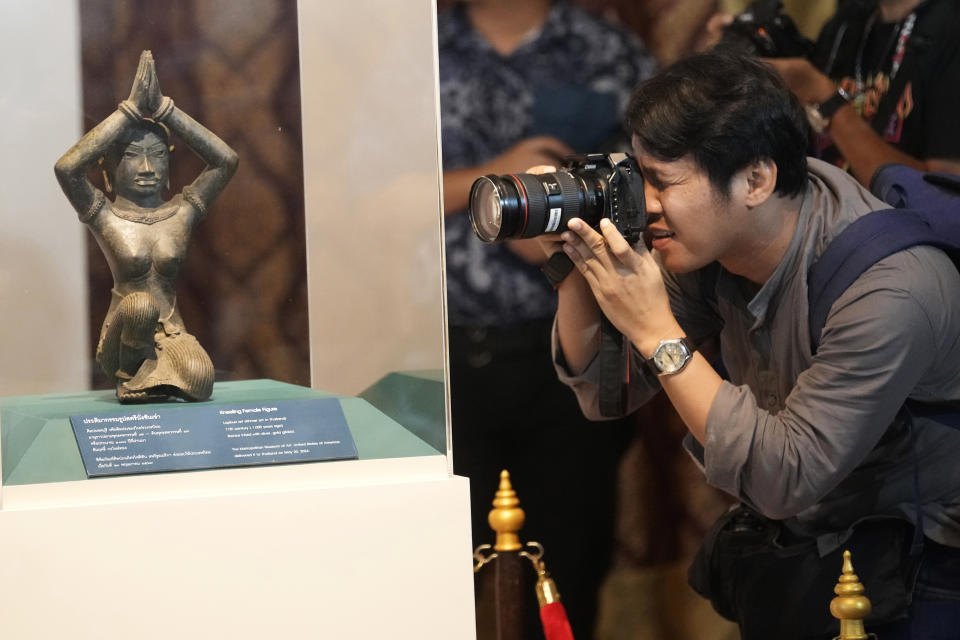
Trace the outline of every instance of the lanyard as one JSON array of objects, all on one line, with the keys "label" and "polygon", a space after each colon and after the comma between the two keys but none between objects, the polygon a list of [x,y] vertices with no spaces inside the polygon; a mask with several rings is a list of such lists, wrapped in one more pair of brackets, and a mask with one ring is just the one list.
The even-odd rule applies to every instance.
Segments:
[{"label": "lanyard", "polygon": [[890,78],[892,82],[899,69],[903,59],[907,42],[911,34],[915,24],[916,19],[916,15],[913,11],[906,19],[899,35],[890,73]]},{"label": "lanyard", "polygon": [[[891,82],[901,67],[907,43],[912,33],[916,20],[916,13],[912,11],[902,23],[896,38],[896,45],[893,56],[889,76]],[[876,10],[867,21],[858,49],[855,60],[855,71],[856,93],[861,95],[866,88],[863,72],[863,57],[868,39],[875,22],[878,13]],[[880,58],[881,64],[893,43],[891,42],[884,50]]]}]

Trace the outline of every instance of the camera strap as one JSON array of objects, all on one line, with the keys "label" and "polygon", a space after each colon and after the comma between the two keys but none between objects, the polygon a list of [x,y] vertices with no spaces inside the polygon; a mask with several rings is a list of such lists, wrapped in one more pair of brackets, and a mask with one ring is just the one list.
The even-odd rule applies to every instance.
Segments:
[{"label": "camera strap", "polygon": [[574,263],[566,254],[561,251],[557,251],[551,255],[541,269],[542,272],[553,289],[556,289],[560,284],[570,273],[574,267]]},{"label": "camera strap", "polygon": [[628,343],[624,336],[609,320],[605,315],[601,314],[601,342],[598,356],[600,369],[599,384],[599,411],[603,417],[619,417],[625,414],[627,406],[627,388],[629,381],[629,354]]},{"label": "camera strap", "polygon": [[[599,383],[599,410],[603,417],[620,417],[626,412],[626,391],[629,380],[629,353],[628,344],[622,333],[601,313],[601,324],[600,347],[598,357],[600,370]],[[574,266],[572,260],[562,252],[553,253],[542,268],[543,274],[554,289],[568,276]]]}]

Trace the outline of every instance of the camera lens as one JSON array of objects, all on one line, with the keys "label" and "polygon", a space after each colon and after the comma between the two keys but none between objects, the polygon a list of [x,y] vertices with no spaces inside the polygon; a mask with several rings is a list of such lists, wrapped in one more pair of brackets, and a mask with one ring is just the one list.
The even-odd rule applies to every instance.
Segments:
[{"label": "camera lens", "polygon": [[499,236],[502,224],[502,198],[493,177],[482,177],[476,181],[471,191],[470,202],[470,211],[471,221],[476,234],[483,240],[489,242],[496,240]]},{"label": "camera lens", "polygon": [[575,176],[567,171],[545,174],[510,174],[502,176],[488,175],[476,180],[471,189],[469,201],[469,214],[474,231],[481,240],[490,242],[512,238],[528,238],[564,230],[568,221],[574,217],[582,217],[589,225],[599,222],[603,209],[603,189],[598,180],[588,175]]}]

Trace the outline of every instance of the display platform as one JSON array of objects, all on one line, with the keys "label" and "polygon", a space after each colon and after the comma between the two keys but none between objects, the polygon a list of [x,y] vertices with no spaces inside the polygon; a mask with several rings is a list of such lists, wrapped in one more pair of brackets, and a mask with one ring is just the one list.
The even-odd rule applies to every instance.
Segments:
[{"label": "display platform", "polygon": [[[429,377],[405,374],[390,374],[370,392],[372,400],[348,397],[270,380],[241,381],[216,383],[211,400],[202,404],[227,405],[231,403],[337,397],[354,439],[361,460],[426,456],[446,453],[444,447],[442,378],[434,383]],[[190,407],[196,404],[166,402],[157,404],[120,405],[112,392],[108,390],[0,398],[0,451],[2,455],[2,484],[6,486],[80,480],[87,478],[74,435],[68,417],[76,414],[147,412],[152,407]],[[374,405],[378,402],[394,414],[396,421]],[[413,428],[407,429],[397,420],[410,420]],[[426,411],[419,408],[421,402],[427,406]]]},{"label": "display platform", "polygon": [[442,446],[442,383],[430,374],[390,374],[369,389],[369,399],[341,396],[268,380],[216,384],[211,403],[333,397],[340,403],[358,448],[359,460],[283,464],[87,479],[68,417],[76,413],[147,411],[151,405],[120,406],[109,391],[3,398],[0,402],[3,484],[0,488],[0,547],[17,551],[0,565],[0,636],[89,639],[135,635],[139,638],[200,637],[216,638],[310,637],[443,639],[475,637],[468,482],[450,475],[445,454],[398,422],[410,419],[424,436]]}]

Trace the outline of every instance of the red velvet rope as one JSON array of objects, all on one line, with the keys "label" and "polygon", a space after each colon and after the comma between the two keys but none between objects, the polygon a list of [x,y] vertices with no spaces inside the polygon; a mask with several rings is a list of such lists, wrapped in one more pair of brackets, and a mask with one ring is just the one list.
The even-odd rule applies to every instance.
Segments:
[{"label": "red velvet rope", "polygon": [[545,605],[540,608],[540,616],[544,632],[545,640],[575,640],[562,603],[558,601]]}]

